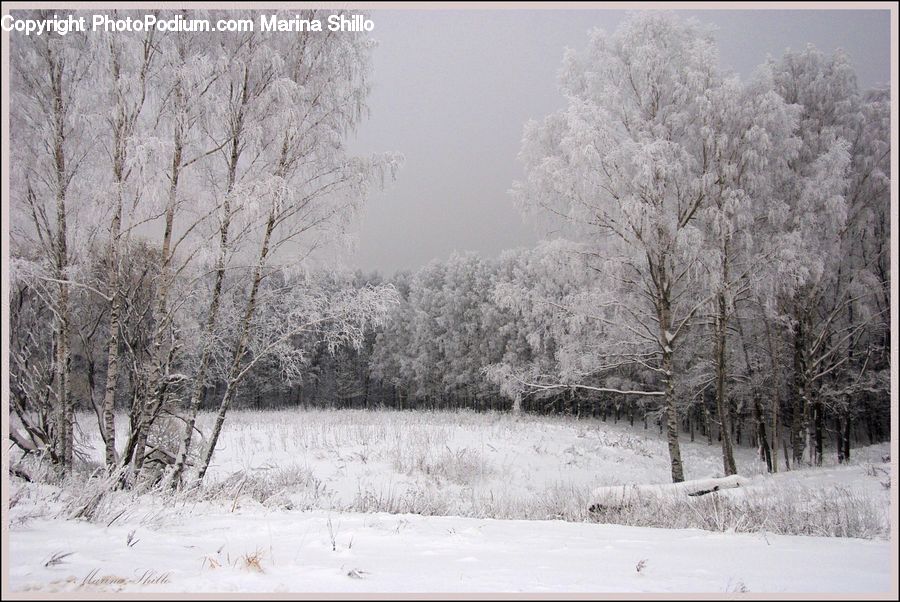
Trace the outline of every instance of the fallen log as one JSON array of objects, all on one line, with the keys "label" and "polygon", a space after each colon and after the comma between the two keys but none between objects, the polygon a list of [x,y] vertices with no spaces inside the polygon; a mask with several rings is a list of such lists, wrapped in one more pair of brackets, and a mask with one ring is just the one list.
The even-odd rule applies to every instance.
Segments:
[{"label": "fallen log", "polygon": [[696,497],[716,492],[725,489],[737,488],[746,485],[750,480],[736,475],[726,477],[703,479],[670,484],[660,484],[640,485],[636,484],[602,487],[596,489],[592,492],[590,512],[598,512],[604,509],[621,508],[647,500],[681,496]]}]

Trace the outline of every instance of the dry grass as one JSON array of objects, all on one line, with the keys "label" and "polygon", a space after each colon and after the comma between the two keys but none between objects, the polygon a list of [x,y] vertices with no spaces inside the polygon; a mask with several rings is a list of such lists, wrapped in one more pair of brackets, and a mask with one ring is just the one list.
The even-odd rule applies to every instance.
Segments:
[{"label": "dry grass", "polygon": [[246,570],[254,572],[263,573],[265,572],[262,566],[263,552],[258,549],[251,553],[250,552],[243,554],[240,559],[241,567]]},{"label": "dry grass", "polygon": [[759,532],[786,535],[799,535],[829,537],[890,538],[890,510],[876,501],[839,485],[820,490],[796,489],[777,489],[763,493],[756,491],[745,491],[734,497],[722,492],[698,497],[672,496],[668,497],[650,496],[630,505],[614,508],[600,508],[590,513],[592,521],[633,526],[687,529],[692,528],[723,532]]},{"label": "dry grass", "polygon": [[465,447],[457,449],[452,449],[446,445],[442,449],[436,452],[430,447],[410,447],[398,452],[393,461],[393,467],[398,472],[412,477],[423,476],[438,480],[445,480],[458,485],[471,485],[493,473],[494,469],[487,458],[475,450]]},{"label": "dry grass", "polygon": [[[725,494],[693,498],[644,500],[639,505],[596,513],[589,512],[594,487],[631,482],[660,483],[668,481],[665,442],[650,431],[562,417],[525,416],[517,421],[507,414],[477,414],[473,412],[299,411],[266,412],[236,411],[230,415],[214,465],[201,486],[173,492],[161,486],[115,491],[101,468],[102,445],[68,477],[62,479],[49,464],[31,456],[20,462],[36,482],[15,479],[11,492],[12,527],[41,516],[75,518],[107,525],[128,522],[152,527],[204,512],[231,512],[258,507],[288,511],[321,510],[539,520],[596,521],[639,526],[850,537],[885,537],[889,530],[889,513],[886,468],[880,466],[879,448],[860,449],[854,457],[855,466],[875,487],[875,492],[821,485],[790,489],[773,482],[737,495]],[[694,479],[721,470],[717,447],[685,442],[683,452]],[[752,475],[760,469],[752,449],[738,449],[741,474]],[[171,424],[161,424],[153,439],[158,445],[174,441]],[[85,442],[100,443],[85,417]],[[201,428],[208,430],[211,414],[201,415]]]},{"label": "dry grass", "polygon": [[[226,501],[230,503],[232,513],[242,501],[254,502],[270,508],[278,508],[288,510],[318,508],[328,492],[321,481],[314,476],[308,468],[295,465],[282,468],[273,467],[255,471],[238,471],[222,481],[213,482],[197,491],[198,498],[204,501]],[[294,500],[302,500],[299,504]]]}]

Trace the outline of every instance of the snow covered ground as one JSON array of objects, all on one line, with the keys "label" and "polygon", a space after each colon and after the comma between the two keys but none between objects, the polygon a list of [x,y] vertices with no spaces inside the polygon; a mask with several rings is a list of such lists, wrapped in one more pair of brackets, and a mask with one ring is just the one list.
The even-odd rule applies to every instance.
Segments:
[{"label": "snow covered ground", "polygon": [[[696,530],[671,530],[553,521],[523,521],[407,515],[239,510],[187,518],[155,529],[128,524],[101,525],[40,519],[10,533],[10,585],[13,590],[74,591],[102,589],[107,591],[438,592],[882,592],[890,589],[891,552],[888,541],[714,533]],[[70,553],[58,565],[44,566],[54,553]],[[134,545],[126,544],[132,529]]]},{"label": "snow covered ground", "polygon": [[[231,413],[203,491],[168,495],[121,492],[105,495],[93,508],[90,520],[65,520],[94,494],[92,489],[11,482],[9,586],[12,590],[402,592],[563,592],[881,592],[891,589],[892,550],[884,534],[890,511],[888,445],[853,449],[853,462],[768,476],[751,448],[739,448],[736,460],[745,486],[692,500],[691,505],[649,506],[652,517],[617,515],[616,522],[652,524],[664,510],[686,515],[670,519],[673,526],[693,525],[695,512],[720,513],[700,521],[706,529],[667,529],[607,524],[587,511],[594,487],[668,482],[666,443],[655,430],[597,421],[528,416],[518,420],[499,413],[295,411]],[[721,476],[718,445],[682,442],[688,479]],[[809,521],[811,534],[863,533],[867,538],[776,535],[787,521]],[[90,417],[83,416],[84,441],[99,461],[101,448]],[[742,520],[743,510],[772,517]]]}]

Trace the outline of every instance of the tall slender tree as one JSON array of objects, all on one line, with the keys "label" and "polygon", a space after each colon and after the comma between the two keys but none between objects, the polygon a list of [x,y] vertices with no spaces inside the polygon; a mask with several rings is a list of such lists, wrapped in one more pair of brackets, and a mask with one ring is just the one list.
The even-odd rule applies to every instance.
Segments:
[{"label": "tall slender tree", "polygon": [[515,186],[515,195],[524,208],[541,210],[571,223],[584,241],[593,241],[597,256],[619,255],[619,274],[610,276],[629,283],[639,292],[634,301],[649,304],[648,311],[639,315],[640,305],[622,308],[636,318],[632,333],[654,348],[665,399],[666,426],[673,482],[683,481],[684,473],[678,439],[679,422],[676,404],[676,348],[702,304],[691,296],[691,280],[696,274],[700,233],[696,225],[697,212],[708,202],[705,184],[711,173],[710,158],[701,152],[703,140],[698,125],[699,100],[719,83],[716,51],[711,35],[696,25],[658,14],[643,14],[630,18],[610,37],[595,30],[585,53],[568,52],[563,63],[561,89],[568,101],[567,108],[526,129],[522,153],[528,178]]},{"label": "tall slender tree", "polygon": [[[13,172],[11,187],[17,200],[11,208],[15,226],[11,231],[13,237],[32,243],[41,254],[19,267],[21,275],[29,279],[51,309],[54,322],[53,384],[52,455],[65,471],[71,469],[74,455],[74,405],[71,393],[72,290],[78,254],[84,248],[88,227],[76,241],[79,231],[75,224],[84,204],[76,201],[85,190],[77,177],[87,169],[91,149],[80,134],[84,127],[93,55],[87,50],[88,36],[77,32],[69,36],[19,36],[11,47],[12,92],[10,136]],[[28,18],[42,20],[51,18],[51,12],[42,10],[27,14]]]}]

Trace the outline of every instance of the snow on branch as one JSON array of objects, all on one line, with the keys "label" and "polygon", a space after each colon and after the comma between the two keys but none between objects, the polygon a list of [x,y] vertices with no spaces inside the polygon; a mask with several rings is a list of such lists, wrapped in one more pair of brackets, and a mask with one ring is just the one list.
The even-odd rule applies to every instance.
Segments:
[{"label": "snow on branch", "polygon": [[254,323],[253,335],[248,345],[249,358],[235,380],[241,380],[255,365],[267,358],[277,361],[287,381],[299,380],[307,365],[314,345],[324,345],[331,354],[341,347],[359,348],[367,331],[382,324],[387,317],[391,308],[400,301],[393,285],[365,286],[357,290],[344,290],[334,293],[298,286],[279,296]]}]

